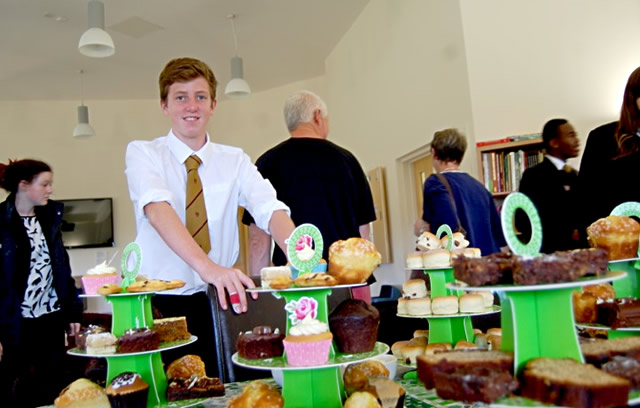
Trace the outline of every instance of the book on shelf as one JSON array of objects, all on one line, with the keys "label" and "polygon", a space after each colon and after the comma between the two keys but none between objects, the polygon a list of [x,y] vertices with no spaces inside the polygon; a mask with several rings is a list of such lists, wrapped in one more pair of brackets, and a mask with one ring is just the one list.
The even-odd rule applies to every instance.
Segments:
[{"label": "book on shelf", "polygon": [[500,193],[518,191],[520,181],[525,170],[538,164],[543,160],[544,156],[542,151],[525,151],[520,149],[516,151],[497,151],[483,152],[481,156],[483,173],[483,182],[488,191],[495,193]]}]

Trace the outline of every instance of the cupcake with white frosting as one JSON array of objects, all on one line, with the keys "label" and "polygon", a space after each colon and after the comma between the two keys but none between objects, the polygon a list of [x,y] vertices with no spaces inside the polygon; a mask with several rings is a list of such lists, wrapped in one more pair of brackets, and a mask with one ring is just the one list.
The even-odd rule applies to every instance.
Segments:
[{"label": "cupcake with white frosting", "polygon": [[327,324],[311,317],[311,314],[307,314],[304,319],[294,326],[289,329],[289,333],[285,338],[283,342],[288,363],[291,366],[314,366],[326,364],[329,357],[329,352],[332,342],[333,336]]},{"label": "cupcake with white frosting", "polygon": [[110,283],[117,284],[119,280],[119,275],[115,267],[109,266],[104,261],[102,263],[88,270],[86,275],[82,276],[81,280],[84,288],[85,294],[97,294],[97,290],[102,286]]}]

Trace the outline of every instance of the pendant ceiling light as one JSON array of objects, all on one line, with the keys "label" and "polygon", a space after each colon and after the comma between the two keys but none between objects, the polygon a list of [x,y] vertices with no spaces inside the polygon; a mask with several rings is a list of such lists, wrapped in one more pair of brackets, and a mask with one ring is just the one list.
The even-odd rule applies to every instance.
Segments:
[{"label": "pendant ceiling light", "polygon": [[88,4],[88,29],[81,37],[78,46],[80,53],[87,56],[97,58],[109,57],[115,53],[115,47],[113,41],[108,33],[104,29],[104,4],[98,0],[90,0]]},{"label": "pendant ceiling light", "polygon": [[90,137],[95,136],[95,132],[93,128],[89,125],[88,107],[84,105],[83,100],[84,93],[83,78],[84,70],[79,71],[81,78],[81,105],[77,109],[78,118],[78,122],[73,132],[73,137]]},{"label": "pendant ceiling light", "polygon": [[232,78],[225,87],[225,94],[231,98],[236,99],[242,99],[248,97],[251,92],[249,85],[243,78],[243,60],[238,55],[238,48],[237,39],[234,21],[236,17],[235,13],[227,16],[227,17],[231,22],[235,48],[235,55],[231,60],[231,76]]}]

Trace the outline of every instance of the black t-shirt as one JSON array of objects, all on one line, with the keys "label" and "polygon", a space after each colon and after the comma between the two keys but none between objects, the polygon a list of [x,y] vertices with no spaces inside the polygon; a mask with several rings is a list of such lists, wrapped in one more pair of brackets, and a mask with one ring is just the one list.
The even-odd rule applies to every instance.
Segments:
[{"label": "black t-shirt", "polygon": [[[262,175],[271,182],[277,193],[277,198],[290,207],[292,220],[297,225],[308,223],[314,224],[321,231],[324,243],[323,258],[328,260],[328,247],[335,241],[360,236],[359,227],[376,219],[372,196],[366,176],[356,158],[348,151],[327,140],[310,138],[290,138],[264,153],[256,162],[256,166]],[[285,265],[287,261],[285,254],[276,246],[274,250],[273,259],[274,266]],[[249,225],[255,221],[246,210],[243,217],[243,223]]]}]

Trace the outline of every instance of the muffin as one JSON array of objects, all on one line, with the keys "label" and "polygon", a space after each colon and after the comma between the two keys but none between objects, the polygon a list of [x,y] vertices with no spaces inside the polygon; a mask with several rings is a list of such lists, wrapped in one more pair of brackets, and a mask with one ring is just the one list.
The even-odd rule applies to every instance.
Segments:
[{"label": "muffin", "polygon": [[106,284],[112,283],[113,284],[117,284],[119,280],[119,275],[115,267],[109,266],[104,262],[88,270],[86,275],[82,276],[81,279],[85,294],[97,294],[98,288]]},{"label": "muffin", "polygon": [[329,248],[329,254],[328,273],[336,278],[340,284],[353,284],[366,282],[373,272],[381,264],[381,255],[376,249],[373,243],[367,240],[360,238],[349,238],[349,239],[335,241]]},{"label": "muffin", "polygon": [[332,342],[333,336],[326,324],[318,320],[313,318],[308,313],[302,321],[289,329],[289,334],[284,338],[283,342],[288,364],[291,366],[301,367],[322,365],[327,363]]},{"label": "muffin", "polygon": [[607,251],[609,260],[632,258],[637,257],[638,246],[640,234],[640,224],[630,217],[618,216],[611,215],[598,220],[589,226],[587,229],[588,240],[591,247],[604,249]]},{"label": "muffin", "polygon": [[368,379],[371,377],[381,377],[388,378],[389,372],[382,362],[372,359],[364,361],[364,362],[348,365],[344,373],[343,378],[345,389],[348,395],[361,390],[368,385]]},{"label": "muffin", "polygon": [[277,388],[264,382],[256,379],[243,388],[242,393],[232,398],[228,404],[228,408],[282,408],[284,405],[284,400]]},{"label": "muffin", "polygon": [[334,335],[337,348],[342,353],[361,353],[368,352],[374,349],[377,339],[380,316],[378,310],[374,307],[361,300],[351,299],[347,299],[338,305],[331,313],[329,317],[329,324],[331,331]]},{"label": "muffin", "polygon": [[206,377],[206,372],[204,363],[200,357],[196,355],[189,354],[179,358],[170,363],[166,371],[166,375],[168,379],[177,378],[189,378],[193,376]]},{"label": "muffin", "polygon": [[147,398],[149,387],[147,383],[143,380],[139,374],[131,372],[124,372],[113,378],[110,384],[106,389],[106,393],[112,408],[146,408],[147,402]]},{"label": "muffin", "polygon": [[65,388],[55,400],[54,403],[56,408],[110,408],[110,404],[103,388],[87,379],[82,378],[75,381]]}]

